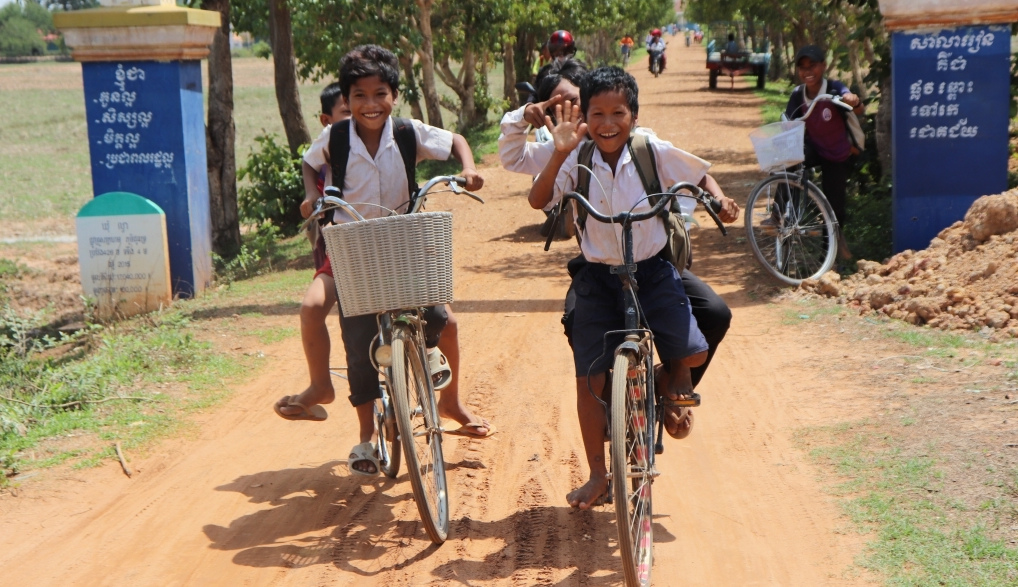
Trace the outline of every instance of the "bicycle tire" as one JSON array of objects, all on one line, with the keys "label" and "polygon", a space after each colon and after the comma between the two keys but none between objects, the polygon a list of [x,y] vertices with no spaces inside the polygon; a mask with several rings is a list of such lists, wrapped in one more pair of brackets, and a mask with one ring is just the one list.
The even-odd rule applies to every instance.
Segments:
[{"label": "bicycle tire", "polygon": [[756,185],[747,200],[745,222],[747,237],[754,256],[769,274],[786,284],[798,286],[804,279],[818,278],[832,268],[836,262],[838,226],[832,208],[820,189],[808,180],[804,187],[799,176],[792,173],[779,173],[770,176]]},{"label": "bicycle tire", "polygon": [[620,552],[627,587],[649,587],[653,562],[652,494],[651,487],[653,480],[653,422],[648,420],[647,366],[631,353],[621,353],[615,357],[612,380],[610,452],[613,490]]},{"label": "bicycle tire", "polygon": [[409,328],[405,326],[397,326],[393,331],[392,347],[393,397],[398,429],[413,493],[424,527],[432,542],[439,545],[448,538],[449,522],[449,504],[440,425],[434,393],[426,367],[424,349],[415,340]]},{"label": "bicycle tire", "polygon": [[375,423],[378,439],[378,448],[380,469],[387,477],[395,479],[398,475],[401,459],[401,446],[397,429],[395,414],[391,394],[387,389],[383,388],[381,392],[381,397],[375,403],[374,407]]}]

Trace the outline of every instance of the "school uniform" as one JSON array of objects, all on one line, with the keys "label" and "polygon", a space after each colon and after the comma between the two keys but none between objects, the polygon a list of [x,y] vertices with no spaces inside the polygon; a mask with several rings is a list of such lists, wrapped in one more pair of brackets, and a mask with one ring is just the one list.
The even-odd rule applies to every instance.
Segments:
[{"label": "school uniform", "polygon": [[[610,266],[622,265],[622,226],[605,224],[588,217],[581,233],[581,250],[587,262],[575,275],[573,285],[576,296],[575,316],[572,335],[575,373],[580,376],[608,371],[613,358],[610,352],[623,338],[615,335],[605,341],[604,333],[624,328],[622,284],[618,277],[610,273]],[[707,342],[697,326],[679,271],[659,254],[668,242],[662,218],[656,217],[633,224],[633,259],[637,265],[638,298],[647,323],[655,337],[655,345],[662,360],[679,359],[709,350]],[[611,216],[625,210],[640,212],[651,208],[634,161],[628,149],[624,150],[614,174],[595,147],[591,164],[593,174],[588,189],[588,199],[595,208]],[[707,162],[649,134],[647,143],[654,149],[661,186],[670,186],[680,181],[697,184],[704,178],[710,166]],[[575,191],[578,181],[578,150],[574,150],[564,162],[556,179],[552,201],[557,203],[566,192]]]},{"label": "school uniform", "polygon": [[[393,121],[391,116],[386,122],[376,155],[372,157],[356,131],[356,121],[350,118],[350,148],[343,187],[343,199],[350,203],[366,219],[386,217],[392,213],[405,213],[408,208],[409,187],[403,160],[393,133]],[[376,315],[345,316],[339,303],[341,333],[346,355],[352,405],[358,406],[380,397],[377,371],[371,363],[369,347],[378,330]],[[411,121],[417,143],[417,162],[428,159],[447,160],[451,154],[453,133],[423,123],[415,119]],[[333,185],[329,150],[330,126],[326,127],[305,152],[303,160],[318,172],[325,168],[325,185]],[[440,333],[449,319],[443,305],[426,309],[426,343],[429,348],[437,345]],[[331,263],[327,260],[314,276],[324,273],[333,278]],[[349,214],[337,212],[334,218],[337,223],[353,221]]]},{"label": "school uniform", "polygon": [[[851,170],[851,145],[845,121],[845,114],[841,108],[828,101],[820,101],[806,121],[804,153],[805,157],[804,165],[808,167],[820,166],[822,171],[822,190],[830,203],[837,219],[841,223],[846,222],[846,190],[847,180]],[[788,119],[798,119],[808,110],[813,101],[806,97],[804,84],[794,88],[787,104],[785,114]],[[828,94],[834,96],[842,96],[851,92],[844,84],[836,80],[824,79],[817,95]]]}]

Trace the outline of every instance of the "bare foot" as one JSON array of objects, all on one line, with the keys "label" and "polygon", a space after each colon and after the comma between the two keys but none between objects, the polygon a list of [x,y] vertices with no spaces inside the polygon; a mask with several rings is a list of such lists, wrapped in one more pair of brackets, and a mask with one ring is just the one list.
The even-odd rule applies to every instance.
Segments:
[{"label": "bare foot", "polygon": [[570,492],[566,498],[570,506],[576,508],[583,510],[590,509],[592,506],[597,505],[600,498],[604,497],[608,487],[608,481],[606,477],[602,475],[592,475],[589,481],[582,486]]},{"label": "bare foot", "polygon": [[332,403],[335,399],[335,393],[334,388],[330,387],[324,390],[318,390],[310,386],[298,396],[285,396],[276,402],[276,411],[287,416],[293,416],[298,415],[303,411],[297,406],[290,405],[294,400],[309,409],[315,405]]},{"label": "bare foot", "polygon": [[664,407],[665,431],[674,439],[684,439],[691,433],[693,422],[693,414],[691,408],[674,405],[675,401],[688,398],[692,392],[692,385],[689,367],[677,364],[672,364],[671,374],[660,365],[655,367],[655,387],[663,400]]}]

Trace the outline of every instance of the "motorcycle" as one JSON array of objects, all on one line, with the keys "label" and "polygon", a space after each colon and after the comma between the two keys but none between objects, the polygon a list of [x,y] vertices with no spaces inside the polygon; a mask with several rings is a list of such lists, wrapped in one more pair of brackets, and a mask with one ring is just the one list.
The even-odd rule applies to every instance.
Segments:
[{"label": "motorcycle", "polygon": [[661,67],[662,51],[650,51],[651,66],[650,69],[651,73],[656,77],[660,76],[661,71]]}]

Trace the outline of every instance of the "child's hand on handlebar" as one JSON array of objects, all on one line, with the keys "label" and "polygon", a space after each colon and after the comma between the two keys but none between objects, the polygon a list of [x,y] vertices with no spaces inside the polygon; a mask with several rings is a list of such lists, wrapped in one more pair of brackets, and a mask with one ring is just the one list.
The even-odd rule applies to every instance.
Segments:
[{"label": "child's hand on handlebar", "polygon": [[714,198],[721,204],[721,209],[718,213],[718,217],[725,223],[731,223],[738,219],[740,211],[740,207],[734,200],[723,195],[719,195]]},{"label": "child's hand on handlebar", "polygon": [[475,169],[464,169],[460,175],[467,181],[464,186],[467,191],[474,191],[479,190],[483,187],[484,179]]},{"label": "child's hand on handlebar", "polygon": [[300,203],[300,212],[303,218],[307,219],[311,214],[318,199],[318,195],[309,195]]},{"label": "child's hand on handlebar", "polygon": [[563,104],[555,105],[557,124],[553,124],[550,116],[545,116],[545,125],[552,135],[556,151],[563,153],[570,153],[580,144],[587,131],[587,125],[583,120],[579,105],[573,103],[569,100],[565,100]]}]

